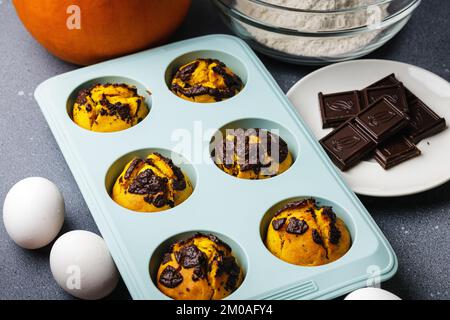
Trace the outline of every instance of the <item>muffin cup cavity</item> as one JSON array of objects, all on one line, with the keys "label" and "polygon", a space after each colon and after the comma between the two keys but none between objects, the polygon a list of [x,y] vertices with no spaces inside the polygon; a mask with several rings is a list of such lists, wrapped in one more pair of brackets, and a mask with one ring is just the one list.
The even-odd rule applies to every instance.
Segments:
[{"label": "muffin cup cavity", "polygon": [[[330,262],[321,266],[326,266],[339,260],[348,255],[351,250],[356,237],[356,231],[354,222],[350,214],[339,205],[336,203],[323,198],[310,196],[299,196],[280,201],[268,209],[261,219],[260,226],[260,233],[262,244],[268,251],[275,258],[286,263],[289,263],[278,257],[269,250],[266,245],[267,232],[270,224],[272,220],[275,216],[277,212],[288,204],[294,202],[310,199],[315,200],[317,206],[322,207],[331,207],[337,218],[341,219],[345,224],[350,236],[350,247],[347,252],[335,261]],[[299,267],[303,267],[305,266],[297,265]],[[316,266],[307,266],[310,267],[318,267]]]},{"label": "muffin cup cavity", "polygon": [[[243,281],[227,298],[232,298],[235,293],[241,288],[245,281],[248,269],[248,259],[245,252],[239,244],[230,238],[220,233],[202,230],[196,231],[189,231],[177,234],[163,241],[155,250],[151,255],[149,263],[149,275],[153,284],[157,289],[158,285],[158,281],[157,277],[158,271],[165,254],[169,251],[172,245],[180,241],[188,239],[199,233],[206,235],[212,235],[218,238],[232,249],[232,254],[236,259],[237,263],[241,269],[243,274]],[[161,294],[165,294],[161,292]]]},{"label": "muffin cup cavity", "polygon": [[[80,91],[84,89],[88,89],[96,84],[124,84],[136,87],[137,89],[137,93],[145,98],[145,103],[147,106],[149,112],[141,122],[146,120],[149,115],[151,111],[152,105],[152,95],[150,89],[145,87],[143,84],[135,80],[129,78],[118,76],[104,76],[106,77],[101,77],[90,80],[83,83],[74,89],[67,99],[66,107],[67,113],[69,117],[75,125],[81,129],[89,131],[89,130],[83,128],[76,123],[73,119],[73,109],[76,102],[77,97]],[[125,131],[141,124],[139,123],[127,129]],[[117,132],[124,131],[124,130],[119,130],[111,133]]]},{"label": "muffin cup cavity", "polygon": [[[216,148],[222,137],[226,137],[227,130],[240,129],[261,129],[266,130],[271,133],[275,134],[285,141],[288,147],[288,149],[292,157],[292,163],[287,170],[277,175],[268,178],[273,178],[287,173],[292,167],[298,159],[299,153],[299,144],[297,140],[287,128],[275,122],[268,120],[256,118],[247,118],[245,119],[240,119],[224,125],[217,131],[215,133],[211,139],[210,144],[210,155]],[[211,160],[218,170],[219,170],[232,177],[216,165],[212,156]]]},{"label": "muffin cup cavity", "polygon": [[[121,205],[114,201],[112,197],[112,192],[114,185],[128,163],[136,158],[145,159],[149,154],[158,153],[167,158],[172,160],[175,166],[178,166],[184,174],[190,181],[193,191],[185,201],[188,201],[195,189],[197,181],[197,173],[193,165],[188,162],[183,156],[175,152],[166,149],[156,148],[149,148],[147,149],[143,149],[131,152],[121,157],[111,164],[107,172],[105,178],[105,188],[111,199],[114,203],[120,206]],[[123,208],[132,212],[143,214],[142,212],[133,211],[124,207]],[[171,210],[164,210],[159,212],[164,213]]]},{"label": "muffin cup cavity", "polygon": [[[202,50],[198,51],[193,51],[182,55],[178,57],[171,62],[166,69],[165,76],[165,80],[169,91],[176,96],[171,90],[171,84],[174,77],[180,67],[196,60],[197,59],[214,59],[218,60],[222,62],[235,74],[240,77],[244,86],[241,91],[234,96],[233,97],[216,102],[217,103],[223,102],[235,98],[240,95],[245,88],[247,83],[248,78],[248,74],[247,69],[241,61],[235,57],[227,53],[221,51],[209,50]],[[202,103],[189,101],[198,104],[206,104]]]}]

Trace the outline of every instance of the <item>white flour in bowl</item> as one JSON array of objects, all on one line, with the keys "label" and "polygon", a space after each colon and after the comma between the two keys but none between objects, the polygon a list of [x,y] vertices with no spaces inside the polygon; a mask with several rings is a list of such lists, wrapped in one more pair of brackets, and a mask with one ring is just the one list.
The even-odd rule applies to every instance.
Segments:
[{"label": "white flour in bowl", "polygon": [[[374,5],[364,9],[351,12],[327,14],[315,13],[306,13],[283,10],[257,4],[248,0],[233,0],[235,8],[244,14],[260,22],[273,26],[308,32],[331,31],[349,29],[369,25],[374,26],[387,16],[387,5]],[[334,57],[349,54],[355,51],[360,50],[369,44],[379,35],[380,31],[376,29],[350,36],[328,37],[322,38],[291,36],[263,30],[243,23],[239,23],[245,28],[253,39],[265,46],[285,53],[297,56],[322,57]],[[376,3],[379,0],[265,0],[265,2],[281,6],[306,10],[337,10],[361,7]]]},{"label": "white flour in bowl", "polygon": [[263,2],[280,6],[288,8],[293,8],[305,10],[317,10],[324,11],[344,9],[350,9],[359,7],[363,6],[372,5],[380,2],[380,0],[262,0]]}]

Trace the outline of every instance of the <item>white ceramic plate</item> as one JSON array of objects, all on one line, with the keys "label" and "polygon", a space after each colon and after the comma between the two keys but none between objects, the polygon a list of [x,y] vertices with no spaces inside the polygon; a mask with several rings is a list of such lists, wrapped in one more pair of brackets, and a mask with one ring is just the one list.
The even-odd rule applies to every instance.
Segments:
[{"label": "white ceramic plate", "polygon": [[[322,129],[322,124],[318,100],[318,92],[331,93],[359,89],[363,89],[378,80],[394,72],[400,81],[449,123],[450,119],[450,83],[436,75],[419,67],[393,61],[377,60],[359,60],[331,65],[318,70],[305,77],[292,87],[288,94],[290,99],[302,118],[309,126],[319,140],[333,129]],[[342,175],[356,193],[363,195],[385,197],[409,195],[425,191],[443,184],[450,180],[450,128],[439,134],[424,140],[418,145],[422,155],[386,171],[374,160],[363,162]]]}]

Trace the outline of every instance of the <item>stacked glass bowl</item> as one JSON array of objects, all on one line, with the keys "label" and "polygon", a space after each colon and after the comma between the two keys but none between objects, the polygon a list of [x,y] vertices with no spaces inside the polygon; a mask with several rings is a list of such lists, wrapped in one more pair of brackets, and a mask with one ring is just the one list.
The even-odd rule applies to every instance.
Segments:
[{"label": "stacked glass bowl", "polygon": [[404,27],[415,10],[422,0],[213,0],[228,26],[240,37],[247,41],[254,49],[280,60],[301,64],[319,65],[348,60],[363,56],[380,47],[392,38]]}]

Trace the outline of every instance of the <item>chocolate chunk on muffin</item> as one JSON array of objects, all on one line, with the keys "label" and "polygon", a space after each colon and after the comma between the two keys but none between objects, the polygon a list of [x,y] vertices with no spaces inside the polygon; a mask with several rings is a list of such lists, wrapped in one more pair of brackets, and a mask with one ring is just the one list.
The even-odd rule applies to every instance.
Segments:
[{"label": "chocolate chunk on muffin", "polygon": [[221,61],[213,59],[197,59],[179,68],[172,80],[171,85],[171,91],[178,96],[186,100],[201,103],[210,103],[222,101],[230,98],[238,94],[243,88],[243,83],[239,76],[238,76]]},{"label": "chocolate chunk on muffin", "polygon": [[276,213],[268,227],[266,239],[266,246],[272,254],[286,262],[302,266],[318,266],[327,264],[337,260],[343,256],[351,248],[351,237],[344,222],[336,216],[331,207],[319,207],[314,199],[307,199],[288,203]]},{"label": "chocolate chunk on muffin", "polygon": [[80,90],[72,110],[73,116],[73,120],[76,124],[85,129],[97,132],[112,132],[124,130],[136,125],[148,115],[149,109],[143,96],[139,95],[135,87],[125,84],[94,84],[91,88]]},{"label": "chocolate chunk on muffin", "polygon": [[243,273],[234,256],[230,247],[215,236],[198,233],[191,237],[173,244],[170,249],[164,256],[159,268],[157,275],[157,285],[160,291],[169,297],[176,300],[219,300],[228,296],[238,288],[243,280]]},{"label": "chocolate chunk on muffin", "polygon": [[174,164],[172,160],[157,153],[151,153],[146,159],[135,158],[126,165],[121,174],[117,179],[112,192],[112,199],[122,206],[131,210],[141,212],[156,212],[166,210],[174,207],[185,201],[193,193],[193,188],[189,179],[182,171],[179,167]]},{"label": "chocolate chunk on muffin", "polygon": [[215,147],[211,155],[215,163],[220,169],[229,174],[236,177],[246,179],[263,179],[272,177],[282,173],[289,169],[293,162],[293,158],[285,141],[277,135],[269,131],[262,129],[254,128],[252,129],[240,129],[226,130],[225,137],[221,138],[215,143]]}]

